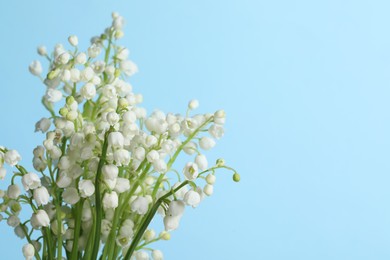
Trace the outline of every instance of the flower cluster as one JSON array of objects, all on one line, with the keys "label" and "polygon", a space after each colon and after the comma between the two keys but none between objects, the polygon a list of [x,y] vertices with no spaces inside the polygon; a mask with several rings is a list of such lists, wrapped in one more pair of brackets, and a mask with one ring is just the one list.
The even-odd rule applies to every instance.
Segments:
[{"label": "flower cluster", "polygon": [[[78,51],[78,38],[72,35],[68,39],[70,50],[58,43],[50,55],[44,46],[38,47],[38,53],[49,61],[49,71],[44,77],[41,62],[35,61],[30,64],[29,71],[42,80],[47,89],[41,101],[51,117],[39,119],[34,129],[47,135],[44,141],[33,150],[33,170],[29,171],[19,164],[22,158],[16,150],[0,147],[0,179],[5,179],[6,172],[5,164],[17,168],[6,191],[0,190],[0,198],[4,199],[0,206],[0,220],[6,220],[8,225],[13,227],[17,236],[29,240],[23,248],[25,259],[99,259],[119,259],[163,259],[163,252],[146,247],[153,242],[170,239],[170,232],[178,228],[186,206],[196,208],[206,196],[211,196],[216,179],[216,169],[232,170],[234,180],[239,182],[239,175],[221,159],[211,166],[203,152],[213,148],[224,133],[225,113],[222,109],[210,114],[191,114],[199,105],[197,100],[190,101],[185,115],[166,113],[156,109],[149,116],[142,106],[143,96],[135,93],[127,79],[137,72],[139,68],[129,59],[129,50],[115,43],[123,36],[124,18],[114,12],[112,24],[99,36],[93,37],[86,52]],[[159,235],[148,225],[157,213],[161,216],[165,228]],[[174,168],[176,160],[181,153],[189,154],[190,158],[180,172]],[[24,203],[31,208],[31,218],[23,222],[19,217]],[[18,177],[25,192],[21,191]]]}]

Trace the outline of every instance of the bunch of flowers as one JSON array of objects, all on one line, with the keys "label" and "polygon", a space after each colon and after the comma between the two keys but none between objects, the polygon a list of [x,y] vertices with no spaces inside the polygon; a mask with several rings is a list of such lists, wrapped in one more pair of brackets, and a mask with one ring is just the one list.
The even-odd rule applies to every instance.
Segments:
[{"label": "bunch of flowers", "polygon": [[[215,174],[217,169],[226,169],[232,171],[234,181],[239,181],[240,176],[221,159],[210,167],[203,151],[210,150],[224,134],[225,112],[221,109],[212,114],[191,114],[199,105],[197,100],[190,101],[185,115],[166,113],[156,110],[149,115],[140,105],[143,99],[140,94],[135,94],[126,79],[137,72],[137,66],[128,59],[129,50],[115,43],[123,36],[124,18],[114,12],[112,24],[99,36],[93,37],[87,52],[78,51],[78,37],[69,36],[70,51],[59,43],[50,55],[44,46],[38,48],[38,53],[49,61],[49,72],[42,77],[42,67],[39,61],[33,61],[29,67],[30,72],[41,79],[47,88],[41,102],[51,115],[36,122],[35,130],[47,134],[43,142],[33,150],[33,170],[28,170],[20,164],[21,156],[16,150],[0,147],[0,179],[4,179],[6,172],[5,164],[16,169],[7,190],[0,190],[0,220],[6,221],[9,226],[13,227],[17,236],[29,242],[22,248],[25,259],[99,259],[132,259],[143,260],[151,257],[155,260],[163,259],[163,252],[146,247],[153,242],[170,239],[170,232],[178,227],[186,206],[196,208],[204,198],[213,194],[213,186],[216,180]],[[157,213],[162,216],[165,229],[158,234],[148,226]],[[174,169],[175,162],[182,151],[191,157],[180,172]],[[20,219],[22,208],[31,211],[31,217],[25,221]],[[21,183],[24,190],[22,194]]]}]

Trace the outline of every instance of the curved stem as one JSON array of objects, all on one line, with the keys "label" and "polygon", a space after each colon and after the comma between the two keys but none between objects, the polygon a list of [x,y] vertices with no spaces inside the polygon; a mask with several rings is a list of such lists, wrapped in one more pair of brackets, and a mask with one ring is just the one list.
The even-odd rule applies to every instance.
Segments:
[{"label": "curved stem", "polygon": [[[186,145],[195,137],[200,130],[213,120],[213,117],[211,117],[207,120],[192,133],[179,147],[176,151],[172,157],[168,162],[167,167],[167,172],[169,171],[175,161],[177,157],[180,153],[184,147]],[[159,187],[163,179],[164,175],[165,174],[161,174],[158,179],[152,193],[152,198],[154,199],[157,193]]]},{"label": "curved stem", "polygon": [[[21,224],[23,233],[25,234],[26,238],[31,245],[32,243],[32,241],[29,234],[27,233],[25,224]],[[40,256],[38,251],[34,248],[34,254],[37,259],[37,260],[41,260]]]},{"label": "curved stem", "polygon": [[102,150],[102,154],[99,162],[96,176],[95,181],[96,190],[95,190],[96,212],[95,232],[95,236],[93,245],[93,249],[91,259],[97,259],[100,243],[101,228],[102,216],[102,206],[100,186],[100,178],[102,170],[102,166],[103,167],[106,160],[107,151],[108,147],[108,136],[112,130],[110,127],[110,130],[106,132],[105,136]]},{"label": "curved stem", "polygon": [[174,190],[172,190],[157,200],[156,202],[147,214],[141,223],[140,229],[139,229],[134,238],[124,258],[124,260],[129,260],[135,250],[145,231],[146,230],[157,211],[163,201],[186,185],[190,182],[186,180]]}]

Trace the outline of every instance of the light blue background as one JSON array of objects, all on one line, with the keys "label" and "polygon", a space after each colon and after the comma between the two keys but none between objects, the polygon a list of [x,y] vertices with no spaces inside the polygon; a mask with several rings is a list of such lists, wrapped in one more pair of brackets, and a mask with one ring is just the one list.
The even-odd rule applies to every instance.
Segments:
[{"label": "light blue background", "polygon": [[[199,98],[202,112],[225,108],[228,115],[225,137],[209,155],[214,159],[223,156],[229,164],[237,168],[242,176],[242,183],[232,183],[230,175],[219,174],[215,194],[195,210],[188,209],[178,231],[174,232],[170,242],[159,244],[167,259],[298,259],[390,259],[390,253],[390,115],[390,5],[388,1],[261,1],[255,0],[139,1],[5,1],[0,4],[0,74],[1,78],[0,115],[0,143],[20,150],[27,165],[32,160],[31,151],[44,137],[33,133],[35,123],[45,112],[38,102],[45,88],[28,73],[27,67],[31,60],[36,59],[35,47],[42,43],[51,48],[58,42],[65,42],[69,34],[77,34],[84,48],[91,36],[98,33],[109,24],[111,11],[117,10],[128,20],[122,44],[130,47],[132,59],[138,64],[141,72],[132,79],[135,90],[144,94],[144,104],[150,111],[154,108],[177,112],[184,111],[188,100]],[[1,259],[22,259],[21,248],[24,242],[15,237],[9,227],[1,222],[0,229]]]}]

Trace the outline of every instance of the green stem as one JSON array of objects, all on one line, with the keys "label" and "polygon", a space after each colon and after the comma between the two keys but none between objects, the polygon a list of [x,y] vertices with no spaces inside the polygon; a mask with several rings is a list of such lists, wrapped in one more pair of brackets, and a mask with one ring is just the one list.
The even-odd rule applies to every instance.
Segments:
[{"label": "green stem", "polygon": [[[29,234],[27,233],[25,224],[21,224],[22,228],[23,231],[29,243],[33,245],[32,242],[32,241]],[[37,260],[41,260],[40,256],[38,251],[34,248],[34,254],[37,259]]]},{"label": "green stem", "polygon": [[[57,219],[58,238],[57,243],[57,259],[62,259],[62,226],[61,211],[61,207],[59,203],[57,201],[56,205]],[[59,199],[58,200],[59,202]]]},{"label": "green stem", "polygon": [[46,227],[47,228],[44,228],[46,235],[47,239],[48,254],[48,258],[51,260],[51,259],[55,259],[54,258],[52,250],[53,249],[52,245],[52,241],[51,232],[50,228]]},{"label": "green stem", "polygon": [[139,229],[134,238],[124,258],[124,260],[129,260],[130,258],[133,254],[135,250],[145,231],[149,225],[157,211],[163,201],[189,183],[189,182],[190,181],[186,180],[174,190],[172,190],[157,200],[155,204],[153,206],[149,211],[141,223],[140,229]]},{"label": "green stem", "polygon": [[[211,117],[207,120],[192,133],[179,147],[174,154],[167,164],[167,172],[168,172],[173,164],[176,160],[177,157],[185,146],[186,145],[196,136],[201,129],[213,120],[213,117]],[[164,174],[161,174],[158,179],[152,193],[152,198],[154,199],[156,195],[160,185],[164,177]]]},{"label": "green stem", "polygon": [[[107,256],[110,260],[110,257],[113,257],[114,251],[113,252],[113,248],[115,245],[115,240],[114,238],[119,219],[122,215],[125,206],[130,199],[133,194],[138,186],[136,186],[140,183],[138,179],[134,184],[126,197],[123,201],[125,202],[123,204],[121,200],[122,196],[119,197],[119,206],[115,211],[113,223],[112,228],[109,235],[108,240],[104,249],[102,259],[104,260]],[[137,172],[141,170],[147,162],[145,159],[140,165],[137,170]],[[143,173],[140,175],[144,175],[144,171]]]},{"label": "green stem", "polygon": [[102,154],[99,162],[96,176],[95,181],[96,190],[95,190],[96,212],[95,232],[95,236],[93,245],[93,249],[91,259],[97,259],[100,243],[101,228],[102,216],[102,206],[100,186],[100,178],[102,170],[102,166],[103,167],[106,160],[107,151],[108,147],[108,136],[112,130],[110,127],[110,130],[106,132],[105,136],[102,150]]},{"label": "green stem", "polygon": [[81,218],[83,205],[84,199],[81,199],[77,204],[76,212],[75,216],[76,222],[75,221],[74,237],[72,250],[70,259],[73,260],[77,260],[78,258],[78,243],[80,235],[81,223]]}]

